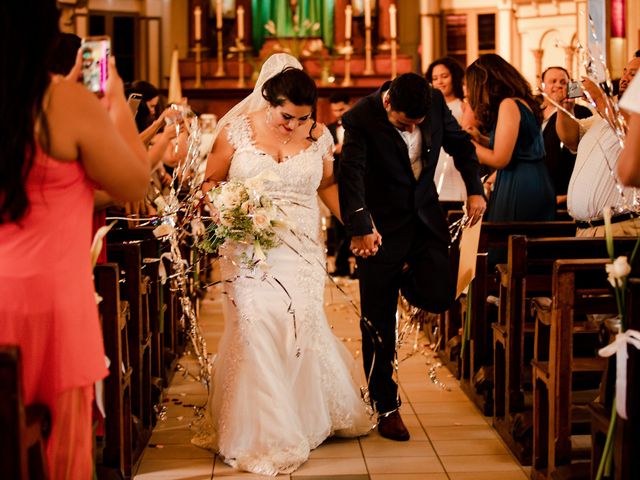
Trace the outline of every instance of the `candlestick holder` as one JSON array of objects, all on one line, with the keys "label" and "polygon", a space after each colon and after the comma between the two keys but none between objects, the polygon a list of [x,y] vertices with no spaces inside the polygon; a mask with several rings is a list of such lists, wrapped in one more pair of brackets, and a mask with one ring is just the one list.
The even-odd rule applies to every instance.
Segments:
[{"label": "candlestick holder", "polygon": [[390,45],[391,57],[391,79],[393,80],[397,75],[397,40],[394,36],[393,38],[392,36]]},{"label": "candlestick holder", "polygon": [[372,41],[371,37],[372,33],[371,31],[372,29],[371,25],[365,26],[365,65],[363,75],[368,75],[366,76],[374,75],[374,72],[372,60]]},{"label": "candlestick holder", "polygon": [[353,52],[353,48],[350,39],[345,39],[345,46],[340,50],[344,55],[344,76],[341,86],[346,87],[351,86],[353,83],[351,77],[351,57]]},{"label": "candlestick holder", "polygon": [[229,53],[228,57],[231,57],[233,55],[237,55],[238,61],[238,77],[237,86],[242,88],[246,87],[247,83],[245,77],[245,53],[250,49],[243,43],[243,39],[237,38],[235,40],[235,45],[229,48]]},{"label": "candlestick holder", "polygon": [[223,49],[223,35],[222,28],[217,28],[217,68],[214,74],[215,77],[223,77],[226,75],[224,66]]},{"label": "candlestick holder", "polygon": [[205,47],[202,47],[201,40],[195,40],[195,46],[191,49],[195,54],[195,79],[193,87],[196,88],[203,88],[202,79],[202,53],[209,49]]},{"label": "candlestick holder", "polygon": [[237,85],[242,88],[246,87],[245,72],[245,67],[244,69],[245,61],[245,52],[247,48],[244,44],[242,39],[236,38],[236,46],[238,50],[238,81]]}]

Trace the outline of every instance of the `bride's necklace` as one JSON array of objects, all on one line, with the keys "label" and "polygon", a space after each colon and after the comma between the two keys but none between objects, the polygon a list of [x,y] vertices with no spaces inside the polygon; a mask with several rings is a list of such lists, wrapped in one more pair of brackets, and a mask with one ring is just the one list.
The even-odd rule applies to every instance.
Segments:
[{"label": "bride's necklace", "polygon": [[267,125],[275,134],[278,141],[285,145],[292,139],[294,132],[293,130],[287,137],[283,139],[277,127],[273,125],[271,121],[272,119],[272,112],[271,108],[268,108],[266,114],[265,120]]}]

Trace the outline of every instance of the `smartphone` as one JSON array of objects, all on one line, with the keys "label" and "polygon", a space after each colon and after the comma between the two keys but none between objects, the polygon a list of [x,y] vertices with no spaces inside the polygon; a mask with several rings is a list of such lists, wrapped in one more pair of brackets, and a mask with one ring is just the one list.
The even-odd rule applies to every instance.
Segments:
[{"label": "smartphone", "polygon": [[582,88],[580,82],[574,81],[569,81],[567,84],[567,98],[571,99],[580,98],[584,95],[583,89]]},{"label": "smartphone", "polygon": [[128,98],[128,104],[134,116],[136,115],[141,101],[143,96],[139,93],[131,93]]},{"label": "smartphone", "polygon": [[84,85],[92,92],[100,96],[104,95],[106,88],[106,84],[108,77],[108,65],[111,46],[111,42],[109,36],[93,36],[84,38],[81,45],[82,61],[82,75]]}]

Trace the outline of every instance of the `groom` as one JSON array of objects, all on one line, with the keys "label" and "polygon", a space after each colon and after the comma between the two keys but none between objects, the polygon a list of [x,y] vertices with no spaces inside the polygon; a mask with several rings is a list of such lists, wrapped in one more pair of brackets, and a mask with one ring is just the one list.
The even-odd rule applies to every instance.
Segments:
[{"label": "groom", "polygon": [[348,235],[352,236],[351,248],[358,260],[362,316],[361,322],[363,361],[371,398],[378,415],[378,431],[384,437],[400,441],[409,439],[409,433],[400,417],[398,387],[393,378],[393,367],[396,337],[396,312],[399,290],[412,305],[431,312],[442,312],[451,305],[454,295],[455,275],[451,270],[448,255],[449,236],[447,223],[440,208],[433,178],[441,147],[454,158],[455,165],[461,174],[467,189],[467,214],[478,220],[486,208],[475,150],[468,134],[461,130],[438,90],[431,88],[423,77],[408,72],[385,84],[374,93],[362,99],[343,116],[345,132],[339,184],[341,211]]}]

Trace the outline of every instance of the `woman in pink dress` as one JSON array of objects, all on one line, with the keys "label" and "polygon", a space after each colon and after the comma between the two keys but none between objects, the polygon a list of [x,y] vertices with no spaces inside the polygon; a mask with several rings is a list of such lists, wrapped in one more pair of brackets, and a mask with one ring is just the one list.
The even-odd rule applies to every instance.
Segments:
[{"label": "woman in pink dress", "polygon": [[142,199],[149,180],[148,162],[125,99],[122,82],[112,61],[104,100],[109,110],[80,84],[69,81],[52,82],[47,70],[49,50],[59,32],[58,13],[54,0],[36,0],[29,2],[0,2],[0,69],[8,74],[0,76],[0,253],[0,343],[20,346],[22,361],[23,397],[26,404],[39,403],[47,405],[52,414],[52,431],[46,448],[51,479],[90,479],[92,475],[91,403],[93,398],[92,384],[107,375],[101,332],[93,289],[90,254],[93,188],[96,183],[116,198],[130,200]]}]

